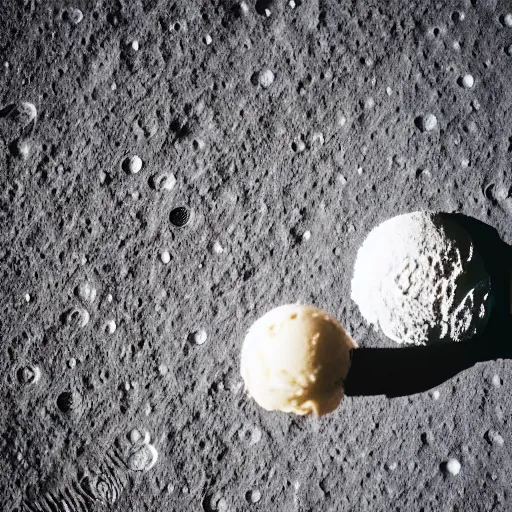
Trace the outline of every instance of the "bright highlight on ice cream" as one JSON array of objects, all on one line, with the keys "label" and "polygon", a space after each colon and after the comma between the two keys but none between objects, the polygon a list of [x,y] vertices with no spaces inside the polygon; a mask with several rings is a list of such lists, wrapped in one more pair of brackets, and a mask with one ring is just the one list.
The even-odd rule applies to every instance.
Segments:
[{"label": "bright highlight on ice cream", "polygon": [[357,346],[336,319],[320,309],[309,305],[291,304],[278,307],[266,313],[251,326],[244,340],[241,357],[241,373],[249,393],[261,407],[269,411],[276,410],[303,415],[313,413],[319,416],[334,411],[343,398],[343,385],[350,367],[351,356],[350,351]]}]

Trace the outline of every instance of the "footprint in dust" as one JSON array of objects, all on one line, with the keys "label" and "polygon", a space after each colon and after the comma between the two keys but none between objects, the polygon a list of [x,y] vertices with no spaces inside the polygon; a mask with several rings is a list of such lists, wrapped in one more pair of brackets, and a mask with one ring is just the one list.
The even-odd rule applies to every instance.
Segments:
[{"label": "footprint in dust", "polygon": [[124,454],[116,447],[111,447],[106,453],[102,461],[78,480],[74,480],[66,486],[47,492],[36,502],[24,501],[22,510],[28,512],[94,512],[98,506],[108,507],[117,503],[129,482],[130,473],[150,470],[157,463],[158,453],[156,449],[150,442],[150,435],[145,429],[142,433],[134,428],[129,435],[131,444],[128,454]]}]

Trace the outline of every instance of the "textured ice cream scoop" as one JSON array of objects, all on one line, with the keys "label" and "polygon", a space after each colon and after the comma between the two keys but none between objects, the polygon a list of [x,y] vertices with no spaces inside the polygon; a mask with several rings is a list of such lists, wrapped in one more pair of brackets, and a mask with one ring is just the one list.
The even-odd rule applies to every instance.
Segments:
[{"label": "textured ice cream scoop", "polygon": [[355,343],[336,320],[324,311],[310,305],[291,304],[278,307],[266,313],[251,326],[244,340],[241,357],[241,373],[250,394],[260,406],[267,410],[278,410],[303,415],[314,413],[319,416],[333,411],[339,404],[343,396],[343,384],[349,370],[351,357],[350,350],[356,347]]},{"label": "textured ice cream scoop", "polygon": [[422,345],[438,341],[460,341],[481,332],[485,326],[490,310],[490,279],[467,231],[444,215],[426,211],[406,214],[389,219],[372,230],[358,251],[352,282],[351,296],[358,306],[363,317],[370,323],[380,328],[385,335],[399,343]]}]

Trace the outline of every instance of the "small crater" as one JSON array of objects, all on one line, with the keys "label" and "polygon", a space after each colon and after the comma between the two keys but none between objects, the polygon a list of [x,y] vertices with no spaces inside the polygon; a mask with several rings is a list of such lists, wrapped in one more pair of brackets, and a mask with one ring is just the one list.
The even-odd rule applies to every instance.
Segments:
[{"label": "small crater", "polygon": [[464,20],[465,19],[465,15],[463,12],[459,11],[454,11],[451,16],[451,18],[454,23],[458,23]]},{"label": "small crater", "polygon": [[267,15],[266,11],[269,10],[272,4],[272,0],[257,0],[256,3],[255,8],[257,13],[263,16]]},{"label": "small crater", "polygon": [[65,391],[60,394],[57,398],[57,406],[61,412],[67,413],[78,408],[81,403],[81,398],[78,392]]},{"label": "small crater", "polygon": [[37,366],[33,366],[29,365],[21,368],[18,370],[17,375],[18,381],[22,384],[26,384],[24,385],[35,383],[40,379],[41,374],[40,370]]},{"label": "small crater", "polygon": [[484,186],[482,191],[485,198],[492,202],[494,204],[498,203],[497,202],[495,198],[495,184],[491,182]]},{"label": "small crater", "polygon": [[189,223],[191,216],[190,210],[184,206],[180,206],[173,209],[170,213],[169,219],[171,223],[176,227],[183,227]]},{"label": "small crater", "polygon": [[427,179],[431,177],[431,172],[426,169],[418,168],[416,171],[415,175],[417,179]]},{"label": "small crater", "polygon": [[90,318],[88,311],[83,308],[75,307],[69,311],[65,317],[65,321],[70,327],[75,328],[81,328],[85,327],[88,323]]}]

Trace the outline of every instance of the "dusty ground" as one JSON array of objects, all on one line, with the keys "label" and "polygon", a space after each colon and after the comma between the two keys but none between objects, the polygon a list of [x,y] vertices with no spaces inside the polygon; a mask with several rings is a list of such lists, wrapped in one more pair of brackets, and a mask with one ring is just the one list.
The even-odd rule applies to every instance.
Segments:
[{"label": "dusty ground", "polygon": [[[428,369],[419,385],[408,356],[368,351],[358,353],[346,399],[335,413],[319,420],[265,412],[245,396],[238,370],[241,341],[250,323],[274,305],[300,300],[324,308],[340,320],[362,347],[385,348],[393,345],[369,329],[348,297],[355,254],[368,230],[395,214],[427,208],[464,214],[492,226],[506,243],[512,242],[511,148],[512,19],[506,18],[512,4],[493,0],[433,2],[295,0],[295,6],[282,2],[123,0],[62,2],[2,0],[0,20],[0,297],[0,510],[10,511],[301,511],[509,511],[511,506],[511,362],[495,351],[485,357],[461,348],[429,352]],[[147,430],[159,460],[146,472],[152,453],[132,429]],[[181,229],[172,224],[172,209],[189,207],[190,221]],[[447,474],[445,464],[452,456],[462,464],[458,476]],[[132,174],[129,159],[138,154],[142,170]]]}]

